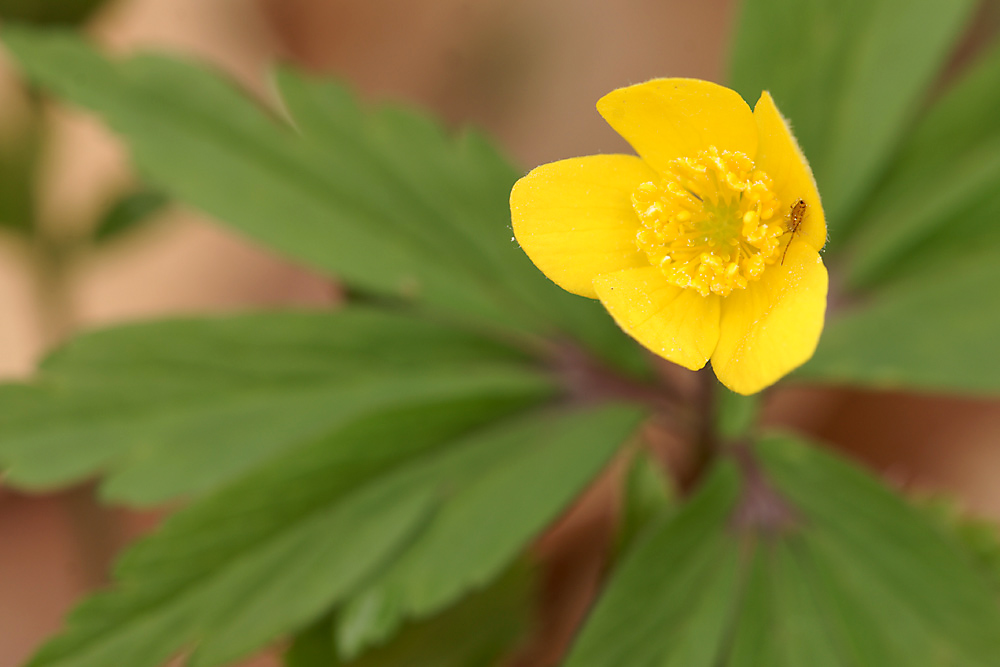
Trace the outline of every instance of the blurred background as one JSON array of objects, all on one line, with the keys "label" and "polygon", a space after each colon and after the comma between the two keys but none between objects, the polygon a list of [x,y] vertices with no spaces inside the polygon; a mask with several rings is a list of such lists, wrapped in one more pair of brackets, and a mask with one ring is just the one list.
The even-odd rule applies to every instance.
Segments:
[{"label": "blurred background", "polygon": [[[278,59],[348,80],[367,100],[407,101],[426,107],[454,126],[470,122],[490,131],[518,163],[527,167],[569,156],[628,150],[593,109],[597,98],[614,88],[659,76],[687,76],[724,82],[727,39],[737,6],[730,0],[622,0],[613,4],[594,0],[423,0],[117,0],[0,0],[0,20],[73,21],[113,52],[158,49],[210,62],[260,98],[274,102],[267,73]],[[75,330],[140,318],[276,306],[321,307],[337,303],[337,287],[265,252],[192,211],[174,206],[159,207],[141,226],[96,247],[79,243],[113,202],[140,185],[123,148],[94,118],[40,101],[23,87],[0,51],[0,200],[26,200],[36,222],[30,233],[0,226],[0,380],[26,378],[45,351]],[[995,402],[791,387],[769,397],[767,420],[797,426],[871,463],[893,483],[922,493],[948,492],[975,514],[1000,520],[1000,406]],[[51,495],[27,496],[0,485],[0,667],[19,665],[58,625],[78,596],[104,583],[111,558],[128,542],[154,526],[158,516],[100,507],[88,485]],[[556,655],[601,577],[601,544],[613,518],[607,489],[597,488],[537,546],[547,564],[544,636],[523,664],[545,664],[544,655]],[[987,7],[971,40],[983,39],[997,28],[999,11]],[[24,177],[30,164],[38,172],[34,182]],[[252,664],[278,664],[266,657]]]}]

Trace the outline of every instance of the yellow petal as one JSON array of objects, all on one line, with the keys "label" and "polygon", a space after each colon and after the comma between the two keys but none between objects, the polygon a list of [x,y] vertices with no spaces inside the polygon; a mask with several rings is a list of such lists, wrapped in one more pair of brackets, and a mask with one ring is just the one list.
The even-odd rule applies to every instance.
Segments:
[{"label": "yellow petal", "polygon": [[546,276],[561,287],[578,295],[596,298],[592,281],[597,275],[650,264],[645,255],[639,251],[635,239],[640,224],[631,202],[631,195],[640,184],[658,177],[640,158],[628,155],[596,155],[565,160],[540,166],[518,181],[511,192],[510,202],[514,234],[525,253]]},{"label": "yellow petal", "polygon": [[827,272],[816,250],[796,238],[790,247],[784,265],[777,264],[767,267],[760,280],[751,282],[747,289],[735,291],[723,301],[719,342],[712,357],[712,365],[719,380],[732,391],[742,394],[755,393],[774,383],[813,355],[823,327],[828,283]]},{"label": "yellow petal", "polygon": [[787,123],[778,110],[770,94],[764,91],[757,103],[753,113],[759,132],[759,142],[756,159],[756,166],[762,169],[772,178],[775,193],[780,201],[789,208],[798,199],[805,201],[807,208],[800,228],[795,237],[803,240],[814,249],[820,250],[826,243],[826,224],[818,191],[812,172]]},{"label": "yellow petal", "polygon": [[594,280],[594,286],[601,301],[621,328],[645,347],[662,357],[692,370],[703,367],[715,348],[719,336],[720,298],[714,295],[703,297],[694,290],[680,288],[668,283],[659,268],[649,266],[600,276]]},{"label": "yellow petal", "polygon": [[712,145],[721,150],[740,151],[752,158],[756,154],[758,130],[749,107],[738,93],[713,83],[694,79],[657,79],[613,91],[597,101],[597,109],[607,122],[653,167],[663,173],[670,161],[679,157],[693,157]]}]

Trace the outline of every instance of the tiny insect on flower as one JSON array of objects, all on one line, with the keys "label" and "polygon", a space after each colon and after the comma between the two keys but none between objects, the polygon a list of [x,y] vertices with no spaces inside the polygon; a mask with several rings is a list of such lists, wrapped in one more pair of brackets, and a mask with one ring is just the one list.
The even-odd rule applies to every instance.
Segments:
[{"label": "tiny insect on flower", "polygon": [[781,264],[784,265],[784,260],[787,255],[788,249],[795,234],[798,230],[806,213],[807,205],[802,198],[793,203],[789,213],[787,226],[789,238],[782,256]]},{"label": "tiny insect on flower", "polygon": [[511,194],[512,228],[522,248],[541,271],[567,291],[600,300],[621,328],[652,352],[694,371],[710,361],[719,380],[733,391],[750,395],[772,384],[812,356],[823,328],[828,281],[819,253],[826,240],[825,220],[813,175],[788,126],[768,93],[764,92],[752,111],[736,92],[712,83],[690,79],[659,79],[611,92],[597,103],[604,119],[635,148],[638,155],[600,155],[564,160],[535,168],[515,185]]}]

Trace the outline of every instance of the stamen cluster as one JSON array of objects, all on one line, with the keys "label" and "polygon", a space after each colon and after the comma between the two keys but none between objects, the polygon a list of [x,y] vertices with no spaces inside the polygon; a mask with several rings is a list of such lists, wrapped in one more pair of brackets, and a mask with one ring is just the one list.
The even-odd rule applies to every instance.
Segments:
[{"label": "stamen cluster", "polygon": [[694,289],[704,297],[712,293],[725,297],[736,289],[744,289],[751,280],[759,279],[766,267],[777,262],[781,253],[782,236],[788,231],[787,219],[779,213],[781,206],[772,189],[772,180],[742,152],[721,151],[711,146],[693,158],[687,157],[673,160],[659,182],[644,182],[632,194],[632,203],[642,225],[636,237],[637,247],[646,254],[653,265],[660,267],[669,282],[679,287]]}]

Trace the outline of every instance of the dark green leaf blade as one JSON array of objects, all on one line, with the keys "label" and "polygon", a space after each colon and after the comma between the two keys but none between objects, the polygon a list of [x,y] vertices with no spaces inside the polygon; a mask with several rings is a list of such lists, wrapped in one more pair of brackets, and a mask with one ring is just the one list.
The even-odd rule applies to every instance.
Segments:
[{"label": "dark green leaf blade", "polygon": [[95,13],[102,5],[107,4],[107,0],[0,0],[0,16],[6,21],[20,21],[41,25],[75,25],[83,23]]},{"label": "dark green leaf blade", "polygon": [[[637,410],[619,406],[587,411],[544,411],[487,426],[478,425],[490,410],[462,400],[405,409],[360,420],[338,434],[291,453],[253,475],[173,516],[156,535],[139,543],[123,559],[117,571],[118,587],[85,603],[72,615],[67,632],[42,649],[32,664],[36,667],[94,667],[118,662],[135,667],[153,667],[181,649],[196,647],[189,664],[204,667],[231,662],[283,635],[301,629],[346,600],[379,573],[407,569],[406,562],[421,562],[431,546],[451,538],[454,554],[438,568],[465,568],[479,578],[460,582],[462,588],[488,583],[515,559],[516,551],[496,544],[521,546],[543,519],[550,522],[581,484],[583,473],[563,477],[552,474],[573,463],[566,453],[588,453],[590,463],[578,467],[594,475],[595,459],[606,461],[637,422]],[[526,501],[510,483],[496,486],[497,471],[525,469],[548,455],[548,468],[537,473],[550,479],[552,488]],[[466,514],[490,547],[469,550],[469,535],[444,531],[456,514]],[[535,515],[504,514],[512,502],[538,505]],[[442,581],[449,572],[435,572],[431,563],[422,570],[408,572]],[[491,535],[492,522],[504,517],[499,539]],[[471,493],[482,502],[465,504]]]},{"label": "dark green leaf blade", "polygon": [[930,520],[942,530],[951,535],[963,549],[969,559],[976,565],[983,576],[990,581],[996,594],[1000,599],[1000,528],[995,521],[969,514],[958,500],[944,496],[932,496],[918,500],[918,507],[923,510]]},{"label": "dark green leaf blade", "polygon": [[169,204],[169,198],[160,192],[146,188],[141,188],[126,193],[115,200],[100,217],[94,229],[93,238],[96,243],[103,243],[117,239],[135,230],[145,223],[149,222]]},{"label": "dark green leaf blade", "polygon": [[309,627],[297,633],[283,655],[283,667],[335,667],[339,661],[334,640],[333,621],[331,617],[323,617]]},{"label": "dark green leaf blade", "polygon": [[[906,659],[891,664],[924,665],[993,665],[1000,652],[1000,608],[986,581],[965,557],[959,547],[915,509],[864,472],[829,454],[789,438],[773,437],[759,443],[760,458],[774,484],[800,512],[814,562],[821,563],[848,601],[841,609],[843,622],[855,636],[875,635]],[[867,639],[865,645],[877,643]]]},{"label": "dark green leaf blade", "polygon": [[846,249],[849,286],[858,290],[932,271],[947,271],[972,257],[1000,253],[1000,140],[1000,123],[996,110],[1000,104],[1000,46],[994,46],[929,110],[895,158],[874,200],[867,206],[858,224],[858,233]]},{"label": "dark green leaf blade", "polygon": [[514,329],[581,339],[601,354],[632,369],[646,368],[636,350],[597,303],[563,292],[539,273],[511,239],[508,196],[518,173],[481,136],[470,132],[454,140],[428,118],[398,107],[363,109],[342,87],[310,81],[286,71],[279,78],[295,127],[284,126],[219,76],[191,64],[149,56],[119,62],[107,60],[72,34],[6,26],[2,38],[28,77],[68,101],[98,113],[127,140],[140,171],[171,197],[196,207],[283,254],[377,294],[421,302],[457,318],[507,330]]},{"label": "dark green leaf blade", "polygon": [[[4,120],[7,127],[0,129],[0,229],[9,229],[24,234],[30,234],[36,226],[36,203],[39,163],[44,145],[43,132],[37,117],[32,115],[33,109],[29,108]],[[7,103],[14,107],[19,100],[13,100]]]},{"label": "dark green leaf blade", "polygon": [[768,560],[768,555],[764,549],[752,549],[748,557],[749,562],[743,565],[746,571],[738,612],[734,617],[734,627],[732,631],[732,642],[727,655],[722,657],[727,667],[748,667],[765,664],[782,667],[778,655],[778,639],[772,629],[779,620],[772,593],[772,575]]},{"label": "dark green leaf blade", "polygon": [[364,174],[344,169],[329,173],[330,157],[274,120],[222,78],[192,65],[146,55],[120,64],[106,60],[72,34],[5,27],[4,40],[30,78],[53,89],[60,96],[101,113],[115,130],[128,138],[139,169],[177,199],[188,202],[287,255],[376,291],[394,294],[419,292],[440,305],[496,320],[507,315],[481,293],[482,277],[461,273],[461,258],[441,251],[449,241],[442,233],[430,247],[394,222],[407,211],[386,211],[384,199],[371,196],[374,184],[362,181]]},{"label": "dark green leaf blade", "polygon": [[[720,465],[695,497],[674,516],[637,543],[614,576],[566,661],[566,667],[617,667],[624,664],[644,667],[668,663],[674,651],[686,653],[689,667],[712,666],[729,618],[729,603],[719,605],[716,601],[735,599],[736,546],[725,534],[724,526],[738,494],[739,482],[734,465]],[[700,609],[703,613],[692,613],[692,609]]]},{"label": "dark green leaf blade", "polygon": [[276,81],[284,103],[298,132],[318,146],[326,161],[324,169],[339,178],[361,180],[355,187],[368,187],[371,199],[385,202],[385,216],[395,218],[401,228],[439,250],[435,255],[459,258],[465,270],[479,275],[486,290],[507,307],[509,320],[523,310],[550,332],[580,340],[613,363],[637,374],[647,367],[636,346],[629,344],[612,320],[594,301],[570,295],[543,276],[516,244],[509,220],[509,194],[520,174],[484,135],[469,129],[452,141],[438,124],[401,107],[388,106],[368,111],[360,107],[350,90],[335,82],[307,77],[288,68],[278,69]]},{"label": "dark green leaf blade", "polygon": [[771,436],[737,453],[738,467],[727,461],[719,462],[703,488],[671,519],[641,541],[613,576],[566,663],[568,667],[658,666],[799,667],[805,664],[826,667],[879,666],[938,667],[995,665],[1000,651],[1000,606],[990,585],[948,534],[940,531],[923,514],[856,467],[789,437]]},{"label": "dark green leaf blade", "polygon": [[621,406],[578,415],[574,423],[539,423],[535,430],[524,430],[492,452],[467,452],[455,457],[451,464],[464,468],[473,465],[484,473],[466,475],[451,488],[451,496],[409,551],[349,602],[338,631],[343,656],[352,658],[369,645],[382,640],[406,618],[419,618],[432,614],[456,600],[463,593],[491,581],[525,547],[529,539],[543,529],[603,469],[622,442],[638,424],[639,411]]},{"label": "dark green leaf blade", "polygon": [[84,336],[68,344],[43,364],[40,376],[31,386],[0,386],[0,458],[7,470],[7,483],[34,488],[49,487],[103,471],[109,474],[104,491],[112,498],[145,505],[178,496],[203,493],[240,476],[276,454],[334,430],[358,416],[433,399],[475,397],[513,409],[540,401],[553,394],[552,381],[530,366],[522,353],[489,340],[416,318],[365,309],[346,309],[335,313],[270,313],[201,320],[181,320],[129,326]]},{"label": "dark green leaf blade", "polygon": [[678,498],[674,482],[668,478],[666,468],[650,451],[643,449],[636,453],[626,473],[624,482],[621,517],[617,538],[617,547],[622,550],[627,547],[652,524],[676,508]]},{"label": "dark green leaf blade", "polygon": [[1000,337],[1000,270],[994,258],[984,257],[977,261],[969,262],[946,273],[925,276],[873,293],[869,300],[831,317],[814,357],[795,374],[802,380],[861,385],[881,389],[916,390],[990,396],[1000,394],[1000,357],[996,353],[996,344]]},{"label": "dark green leaf blade", "polygon": [[300,634],[285,655],[285,667],[396,667],[404,664],[410,667],[470,667],[492,665],[497,658],[509,651],[528,629],[531,613],[531,600],[533,596],[533,573],[525,564],[517,564],[487,588],[474,592],[457,604],[438,615],[407,627],[390,643],[366,653],[357,660],[342,663],[337,656],[332,619],[325,618],[304,633]]},{"label": "dark green leaf blade", "polygon": [[4,41],[29,77],[66,99],[100,113],[113,129],[127,138],[140,171],[174,197],[199,208],[284,254],[373,290],[397,295],[418,289],[441,304],[495,318],[502,314],[475,289],[480,278],[456,279],[454,258],[440,254],[432,264],[421,257],[441,248],[423,247],[405,231],[387,223],[383,201],[367,196],[373,188],[348,169],[329,173],[330,159],[315,146],[279,124],[229,82],[208,71],[187,63],[147,55],[121,63],[106,60],[74,34],[7,26],[3,33]]},{"label": "dark green leaf blade", "polygon": [[744,0],[730,63],[730,81],[752,104],[763,90],[770,90],[781,112],[788,117],[817,178],[831,230],[831,242],[838,242],[850,228],[849,216],[867,194],[918,111],[926,90],[939,72],[977,3],[970,0],[943,2],[936,0],[826,0],[805,3],[798,0]]},{"label": "dark green leaf blade", "polygon": [[771,583],[775,600],[782,622],[779,651],[785,663],[790,666],[809,664],[818,667],[837,667],[849,662],[846,658],[844,646],[836,628],[837,621],[823,605],[823,599],[818,595],[813,573],[809,569],[800,540],[793,537],[774,545],[771,557]]}]

